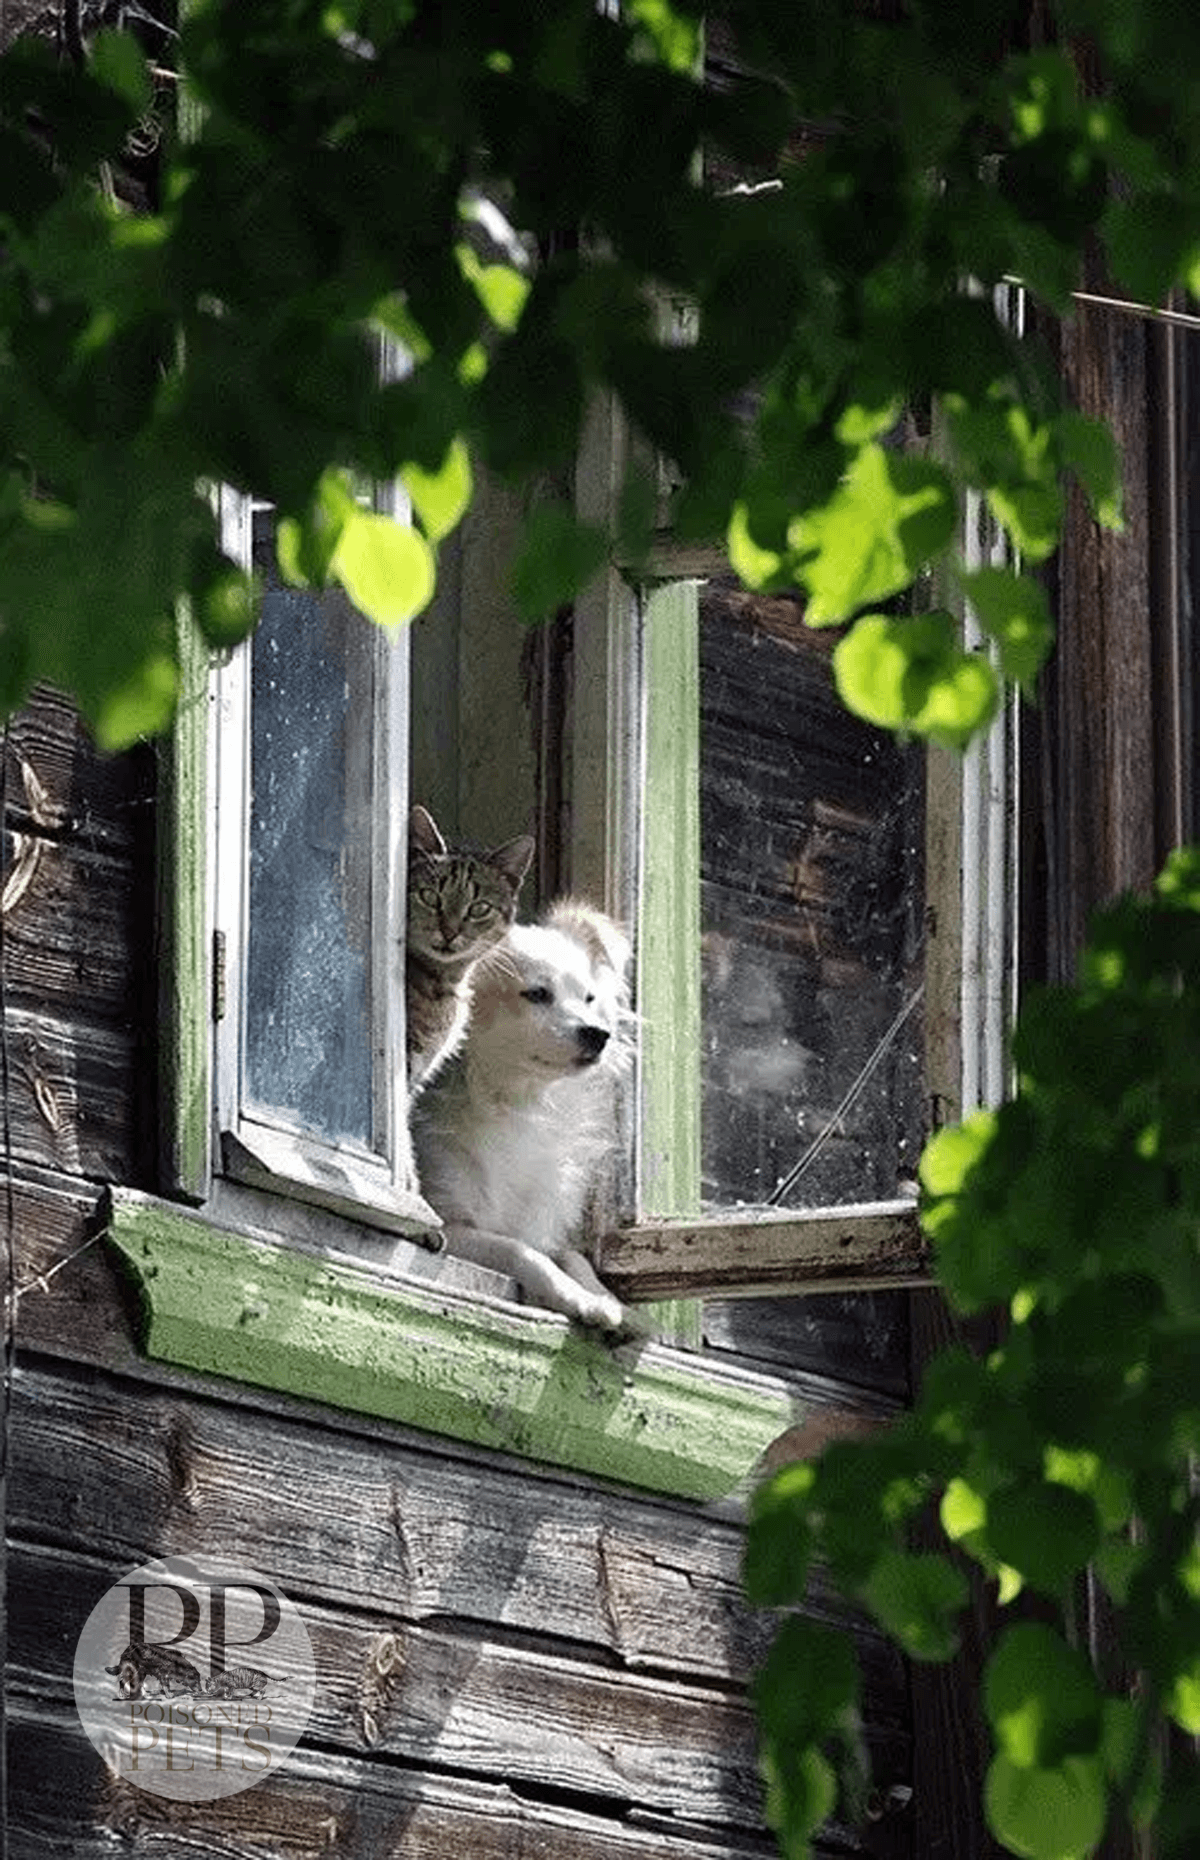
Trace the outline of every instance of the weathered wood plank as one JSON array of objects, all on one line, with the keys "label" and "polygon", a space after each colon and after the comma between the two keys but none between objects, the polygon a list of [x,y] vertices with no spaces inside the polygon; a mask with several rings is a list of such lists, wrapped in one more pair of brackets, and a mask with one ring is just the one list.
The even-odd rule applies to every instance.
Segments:
[{"label": "weathered wood plank", "polygon": [[764,1450],[794,1418],[792,1391],[781,1381],[640,1341],[612,1347],[556,1316],[430,1289],[245,1236],[152,1198],[114,1191],[109,1208],[110,1238],[137,1282],[143,1347],[151,1357],[398,1420],[413,1426],[680,1496],[708,1500],[726,1495],[748,1478]]},{"label": "weathered wood plank", "polygon": [[471,1860],[608,1860],[767,1860],[776,1851],[767,1836],[684,1824],[662,1831],[565,1805],[534,1800],[512,1788],[361,1761],[305,1748],[295,1754],[287,1768],[246,1791],[213,1803],[173,1803],[140,1791],[108,1772],[70,1712],[34,1712],[22,1702],[12,1709],[10,1772],[15,1860],[37,1860],[69,1851],[75,1860],[109,1860],[116,1843],[146,1860],[243,1860],[250,1854],[278,1860],[316,1860],[333,1854],[351,1860],[444,1860],[447,1854],[469,1855]]},{"label": "weathered wood plank", "polygon": [[135,1182],[144,1178],[149,1122],[148,1101],[154,1085],[148,1068],[139,1064],[139,1037],[121,1028],[76,1024],[48,1014],[13,1008],[6,1015],[9,1075],[8,1115],[12,1158],[20,1163],[102,1180]]},{"label": "weathered wood plank", "polygon": [[[436,1628],[416,1628],[383,1614],[348,1617],[307,1605],[302,1614],[313,1644],[318,1686],[307,1741],[355,1755],[387,1756],[466,1771],[478,1777],[602,1798],[606,1804],[755,1829],[763,1826],[753,1713],[742,1695],[634,1674]],[[17,1543],[10,1552],[9,1689],[35,1700],[71,1705],[74,1638],[95,1605],[123,1573],[119,1565]],[[880,1786],[905,1778],[878,1777]]]},{"label": "weathered wood plank", "polygon": [[929,1283],[929,1250],[913,1208],[888,1203],[817,1211],[730,1214],[698,1221],[647,1219],[606,1235],[600,1245],[597,1264],[604,1278],[623,1299],[634,1300],[708,1295],[753,1296],[772,1293],[867,1290]]},{"label": "weathered wood plank", "polygon": [[[266,1571],[298,1602],[373,1611],[420,1626],[453,1619],[486,1632],[546,1636],[599,1651],[628,1669],[741,1683],[759,1662],[772,1632],[772,1619],[748,1608],[740,1588],[741,1530],[736,1524],[682,1507],[467,1458],[461,1460],[382,1435],[362,1439],[324,1426],[90,1373],[47,1372],[20,1367],[14,1379],[10,1532],[129,1566],[151,1555],[204,1551]],[[860,1645],[872,1721],[901,1728],[907,1721],[907,1683],[899,1657],[873,1634],[862,1633]],[[839,1609],[816,1576],[809,1592],[813,1612],[833,1618]]]},{"label": "weathered wood plank", "polygon": [[134,879],[127,862],[74,842],[55,840],[33,830],[6,834],[0,909],[4,914],[6,981],[9,1001],[68,1018],[104,1019],[128,1026],[151,1005],[138,980],[139,969],[152,957],[151,926],[135,920]]},{"label": "weathered wood plank", "polygon": [[6,789],[9,823],[76,839],[93,848],[127,850],[140,841],[148,846],[154,790],[154,757],[148,747],[115,757],[97,751],[70,700],[48,687],[38,687],[27,705],[9,720],[6,735]]}]

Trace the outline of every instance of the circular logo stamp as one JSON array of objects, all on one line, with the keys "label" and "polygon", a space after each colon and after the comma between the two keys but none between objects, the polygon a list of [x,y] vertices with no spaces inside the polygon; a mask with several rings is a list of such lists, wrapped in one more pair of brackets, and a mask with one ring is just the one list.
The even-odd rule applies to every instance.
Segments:
[{"label": "circular logo stamp", "polygon": [[86,1734],[115,1773],[147,1792],[181,1801],[211,1800],[250,1788],[287,1760],[307,1725],[315,1697],[316,1671],[310,1637],[296,1608],[271,1580],[252,1570],[201,1556],[177,1556],[151,1562],[127,1572],[96,1604],[79,1635],[74,1664],[75,1703]]}]

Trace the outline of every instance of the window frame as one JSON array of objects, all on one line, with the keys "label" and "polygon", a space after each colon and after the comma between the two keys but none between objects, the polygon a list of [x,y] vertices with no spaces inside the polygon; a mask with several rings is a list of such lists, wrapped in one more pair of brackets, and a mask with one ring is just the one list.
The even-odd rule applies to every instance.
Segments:
[{"label": "window frame", "polygon": [[[372,1008],[372,1144],[327,1139],[243,1100],[244,987],[249,911],[250,641],[226,654],[206,655],[186,614],[180,621],[185,683],[169,771],[173,834],[167,864],[172,892],[175,993],[184,990],[192,1005],[177,997],[167,1021],[176,1031],[168,1043],[169,1105],[166,1182],[189,1199],[206,1202],[236,1183],[331,1212],[390,1234],[432,1239],[441,1224],[417,1191],[407,1119],[402,954],[407,837],[409,677],[407,636],[372,627],[366,635],[377,691],[372,750],[372,915],[370,1001]],[[250,500],[224,486],[216,494],[223,546],[232,558],[249,568],[254,510]],[[373,508],[402,520],[408,512],[401,488],[386,486],[373,493]],[[199,1033],[197,1002],[207,1007],[205,1033]]]},{"label": "window frame", "polygon": [[[636,662],[623,681],[638,692],[638,766],[644,803],[636,862],[639,1052],[632,1191],[594,1234],[597,1269],[620,1297],[631,1303],[923,1287],[932,1284],[931,1255],[911,1199],[807,1210],[699,1210],[699,841],[698,812],[699,724],[696,602],[683,591],[727,566],[720,550],[679,547],[664,533],[640,573],[641,583],[611,572],[593,587],[576,613],[578,656],[580,616],[600,641],[621,640]],[[925,846],[926,891],[925,1082],[930,1132],[1006,1095],[1007,1041],[1016,1001],[1019,698],[1008,695],[988,732],[959,756],[931,745],[927,751]],[[611,512],[631,445],[618,412],[610,406],[594,418],[581,463],[579,512],[589,520]],[[982,498],[972,494],[965,505],[962,542],[968,562],[1000,560],[1003,539]],[[575,685],[576,727],[588,730],[587,703],[611,717],[612,701],[595,694],[612,646],[581,661],[591,676]],[[968,605],[946,587],[943,602],[956,608],[967,646],[983,650],[983,634]],[[645,874],[656,861],[658,910],[647,915]],[[593,847],[600,838],[591,824],[576,840]]]}]

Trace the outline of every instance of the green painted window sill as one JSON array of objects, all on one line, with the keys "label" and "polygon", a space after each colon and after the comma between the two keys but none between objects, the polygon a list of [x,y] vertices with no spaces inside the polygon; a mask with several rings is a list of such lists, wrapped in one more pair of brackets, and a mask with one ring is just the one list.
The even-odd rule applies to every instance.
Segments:
[{"label": "green painted window sill", "polygon": [[149,1358],[420,1428],[429,1432],[690,1500],[709,1501],[726,1496],[747,1479],[770,1442],[797,1419],[795,1400],[782,1382],[641,1340],[612,1346],[553,1315],[403,1281],[219,1227],[204,1216],[132,1191],[114,1190],[109,1198],[108,1237],[137,1291],[140,1347]]}]

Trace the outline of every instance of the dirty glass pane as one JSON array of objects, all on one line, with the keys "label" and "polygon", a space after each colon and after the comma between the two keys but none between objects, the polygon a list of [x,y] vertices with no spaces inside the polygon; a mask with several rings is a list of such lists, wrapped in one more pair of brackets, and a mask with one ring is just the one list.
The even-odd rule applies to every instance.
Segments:
[{"label": "dirty glass pane", "polygon": [[801,605],[790,598],[753,596],[734,583],[712,581],[700,596],[702,1024],[702,1197],[708,1206],[824,1207],[903,1196],[913,1181],[922,1139],[923,809],[924,753],[850,717],[837,699],[830,666],[836,634],[804,626]]},{"label": "dirty glass pane", "polygon": [[335,592],[320,594],[279,585],[268,513],[255,518],[255,565],[267,584],[262,617],[252,645],[249,921],[244,1040],[244,1084],[249,1105],[274,1110],[324,1137],[370,1143],[372,1135],[372,1055],[370,999],[372,671],[368,628]]}]

